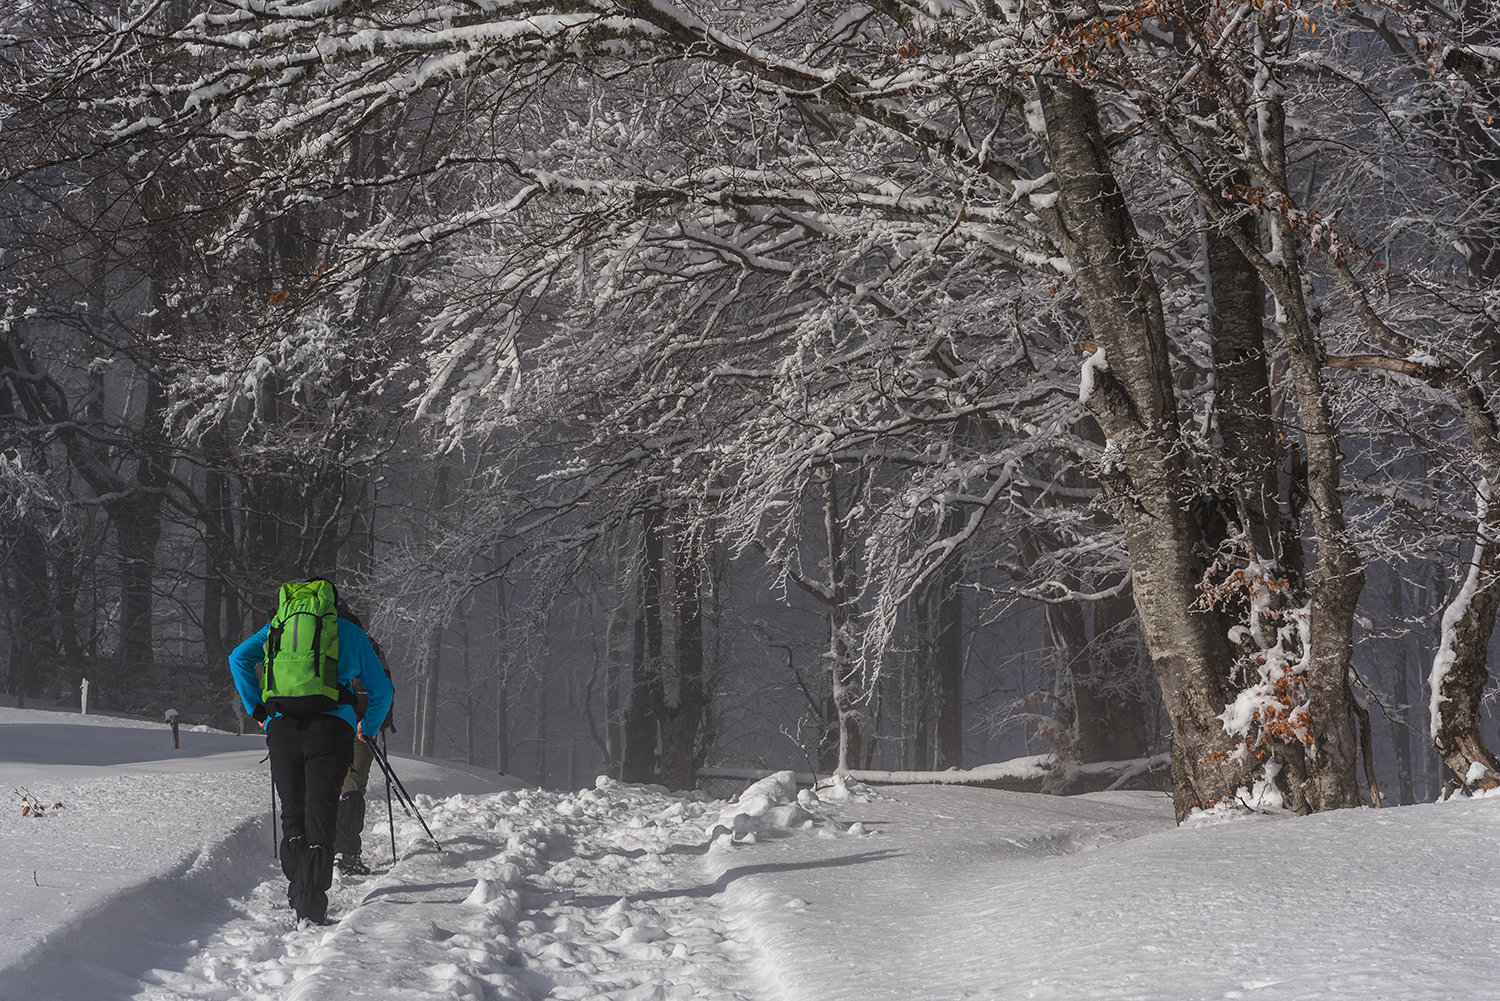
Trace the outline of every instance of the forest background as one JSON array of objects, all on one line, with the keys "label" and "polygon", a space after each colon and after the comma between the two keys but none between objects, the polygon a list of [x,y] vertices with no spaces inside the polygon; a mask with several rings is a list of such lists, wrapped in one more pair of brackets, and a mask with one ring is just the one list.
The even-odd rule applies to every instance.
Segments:
[{"label": "forest background", "polygon": [[1050,790],[1079,787],[1083,763],[1135,761],[1173,792],[1178,814],[1232,801],[1306,812],[1500,786],[1488,652],[1500,585],[1494,541],[1500,441],[1491,403],[1500,367],[1499,15],[1487,2],[908,2],[672,5],[661,0],[267,0],[22,0],[0,13],[0,570],[6,690],[26,698],[114,709],[240,726],[224,653],[269,618],[280,581],[328,574],[386,648],[397,681],[397,745],[574,788],[596,772],[690,788],[705,765],[938,770],[1045,752]]}]

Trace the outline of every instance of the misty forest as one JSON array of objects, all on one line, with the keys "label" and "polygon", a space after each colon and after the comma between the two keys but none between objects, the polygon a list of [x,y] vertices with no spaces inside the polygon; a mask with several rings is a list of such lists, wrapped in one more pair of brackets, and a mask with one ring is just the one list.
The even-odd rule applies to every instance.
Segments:
[{"label": "misty forest", "polygon": [[384,649],[396,683],[395,747],[573,789],[601,774],[682,789],[735,770],[945,771],[1033,756],[1041,790],[1169,788],[1178,818],[1221,803],[1273,803],[1299,813],[1416,802],[1500,785],[1500,710],[1487,668],[1500,590],[1500,281],[1500,9],[1480,0],[1290,3],[1279,0],[867,0],[674,4],[651,0],[9,0],[0,13],[0,680],[15,700],[107,710],[246,731],[225,654],[270,619],[280,582],[327,575]]}]

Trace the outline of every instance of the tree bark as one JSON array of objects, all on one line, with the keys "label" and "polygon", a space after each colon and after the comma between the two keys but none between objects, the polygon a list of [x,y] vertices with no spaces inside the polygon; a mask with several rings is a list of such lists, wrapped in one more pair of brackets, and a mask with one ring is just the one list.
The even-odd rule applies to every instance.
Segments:
[{"label": "tree bark", "polygon": [[931,769],[931,709],[936,659],[934,634],[936,627],[931,590],[915,595],[911,602],[913,642],[911,651],[903,659],[903,669],[901,678],[902,720],[908,738],[903,743],[903,769],[922,771]]},{"label": "tree bark", "polygon": [[623,582],[628,561],[625,556],[626,540],[622,539],[616,550],[615,591],[606,626],[605,655],[605,725],[604,729],[606,773],[618,778],[622,776],[623,760],[623,723],[620,700],[621,679],[623,672],[624,624],[627,618],[626,591]]},{"label": "tree bark", "polygon": [[663,636],[661,598],[663,581],[664,559],[662,530],[663,513],[654,508],[643,515],[643,551],[642,598],[635,622],[635,645],[631,673],[630,696],[625,712],[622,776],[626,782],[647,783],[656,781],[658,762],[659,711],[663,700],[661,671]]},{"label": "tree bark", "polygon": [[[963,570],[959,553],[951,554],[939,578],[936,615],[935,674],[937,700],[936,769],[963,768],[963,711],[964,637],[964,595],[961,587]],[[963,511],[954,504],[945,515],[943,531],[949,538],[958,535],[963,525]]]},{"label": "tree bark", "polygon": [[700,547],[689,535],[685,519],[680,519],[674,538],[674,582],[677,634],[676,696],[665,698],[661,720],[662,780],[671,790],[689,790],[695,788],[699,761],[698,740],[705,699],[703,684],[704,658],[704,637],[702,607],[702,583],[704,570]]},{"label": "tree bark", "polygon": [[[1262,279],[1233,241],[1212,224],[1206,235],[1212,306],[1212,344],[1216,387],[1215,414],[1223,445],[1224,464],[1234,491],[1238,515],[1252,559],[1268,569],[1282,568],[1279,470],[1282,464],[1275,424],[1263,325],[1265,305]],[[1236,223],[1250,240],[1254,238],[1255,220],[1250,215]]]},{"label": "tree bark", "polygon": [[839,773],[850,770],[851,754],[857,753],[860,742],[860,724],[854,704],[856,693],[856,669],[848,643],[850,587],[850,573],[844,539],[836,470],[832,465],[820,469],[818,477],[822,490],[825,531],[828,549],[828,567],[826,617],[829,631],[827,653],[831,683],[830,702],[833,722],[836,727],[836,755],[831,764]]},{"label": "tree bark", "polygon": [[[495,733],[496,769],[502,774],[508,774],[510,769],[509,698],[509,678],[510,656],[508,639],[509,635],[509,619],[504,587],[504,577],[497,575],[495,579],[495,641],[497,661],[495,670],[496,690],[496,729]],[[499,550],[497,546],[492,558],[497,570],[501,565]]]},{"label": "tree bark", "polygon": [[[1354,615],[1364,582],[1361,558],[1346,525],[1340,493],[1342,455],[1337,428],[1322,375],[1323,356],[1307,302],[1295,218],[1291,212],[1266,212],[1278,255],[1264,255],[1246,230],[1229,224],[1220,186],[1210,183],[1197,168],[1192,154],[1154,109],[1147,116],[1170,161],[1193,188],[1207,213],[1254,267],[1279,304],[1278,315],[1302,431],[1311,522],[1318,543],[1317,564],[1311,574],[1307,591],[1310,623],[1308,648],[1303,653],[1299,683],[1305,694],[1306,781],[1300,791],[1311,811],[1358,806],[1360,801],[1357,774],[1358,746],[1349,681],[1352,665]],[[1280,206],[1291,208],[1282,85],[1271,79],[1255,97],[1258,132],[1255,155],[1259,180],[1273,190]],[[1347,288],[1353,280],[1346,266],[1324,254]],[[1368,323],[1369,307],[1358,294],[1350,294],[1357,311]],[[1260,31],[1277,31],[1272,14],[1261,13]]]},{"label": "tree bark", "polygon": [[1476,541],[1465,586],[1442,618],[1442,640],[1433,667],[1433,745],[1453,776],[1467,791],[1500,788],[1500,763],[1485,744],[1480,727],[1483,692],[1488,681],[1487,654],[1500,596],[1500,545],[1494,536],[1500,521],[1500,505],[1486,496],[1482,502]]},{"label": "tree bark", "polygon": [[535,702],[534,749],[535,780],[539,786],[546,787],[548,775],[549,711],[546,679],[539,671],[535,679],[534,695]]},{"label": "tree bark", "polygon": [[[1411,711],[1409,691],[1410,648],[1413,638],[1409,635],[1402,635],[1397,642],[1392,661],[1392,692],[1400,718],[1392,727],[1392,743],[1397,765],[1398,805],[1410,805],[1416,802],[1414,784],[1410,724]],[[1403,621],[1405,605],[1404,580],[1393,565],[1388,571],[1389,601],[1393,620],[1399,625]]]},{"label": "tree bark", "polygon": [[1139,634],[1129,592],[1094,603],[1093,611],[1093,634],[1091,642],[1091,683],[1100,694],[1097,758],[1082,757],[1083,761],[1125,761],[1145,757],[1149,749],[1146,693],[1141,682],[1136,638]]},{"label": "tree bark", "polygon": [[[419,754],[426,757],[435,757],[441,690],[441,656],[444,636],[451,611],[446,605],[430,609],[435,620],[429,623],[423,655],[421,675],[422,681],[422,710],[417,728],[419,743]],[[451,474],[451,462],[445,459],[438,463],[429,508],[429,518],[435,522],[441,520],[448,504],[449,482]]]},{"label": "tree bark", "polygon": [[1194,611],[1204,570],[1198,526],[1187,514],[1190,489],[1173,390],[1159,291],[1110,164],[1093,94],[1073,82],[1040,86],[1048,160],[1059,181],[1058,228],[1095,341],[1104,348],[1108,370],[1101,373],[1087,402],[1120,457],[1117,467],[1100,475],[1105,490],[1114,497],[1131,559],[1135,605],[1173,728],[1173,799],[1179,821],[1195,808],[1211,806],[1245,783],[1243,768],[1230,757],[1236,746],[1219,719],[1229,695],[1224,666],[1233,662],[1224,624],[1216,611]]},{"label": "tree bark", "polygon": [[1342,456],[1337,428],[1323,381],[1319,347],[1306,306],[1301,269],[1295,250],[1297,235],[1284,218],[1272,223],[1282,228],[1283,261],[1278,273],[1266,277],[1283,310],[1282,328],[1304,437],[1311,518],[1318,542],[1317,562],[1310,579],[1310,638],[1305,678],[1311,737],[1307,802],[1314,811],[1360,806],[1357,772],[1358,745],[1352,696],[1348,681],[1352,668],[1354,616],[1364,584],[1363,563],[1346,525],[1340,492]]}]

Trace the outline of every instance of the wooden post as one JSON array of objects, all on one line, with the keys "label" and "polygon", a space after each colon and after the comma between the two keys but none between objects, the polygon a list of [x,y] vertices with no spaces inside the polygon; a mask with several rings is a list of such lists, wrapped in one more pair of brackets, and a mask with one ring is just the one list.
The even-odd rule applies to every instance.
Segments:
[{"label": "wooden post", "polygon": [[81,680],[81,714],[88,715],[89,695],[89,683],[86,677]]},{"label": "wooden post", "polygon": [[179,730],[179,713],[174,709],[167,709],[165,716],[165,720],[171,724],[173,735],[174,745],[174,749],[180,749]]}]

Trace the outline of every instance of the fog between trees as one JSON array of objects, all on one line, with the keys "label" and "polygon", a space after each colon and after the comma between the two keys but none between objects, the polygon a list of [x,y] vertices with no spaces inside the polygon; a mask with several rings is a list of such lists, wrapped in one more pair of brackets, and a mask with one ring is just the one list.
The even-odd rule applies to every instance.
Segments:
[{"label": "fog between trees", "polygon": [[1043,751],[1059,756],[1047,789],[1079,788],[1076,763],[1166,755],[1177,814],[1234,799],[1312,812],[1500,785],[1486,667],[1495,608],[1497,288],[1496,15],[1489,5],[968,3],[682,7],[628,2],[48,2],[1,13],[0,515],[9,691],[67,703],[87,676],[104,705],[236,724],[223,655],[268,617],[276,583],[330,574],[389,651],[398,686],[398,745],[571,786],[598,772],[689,787],[703,765],[939,769]]}]

